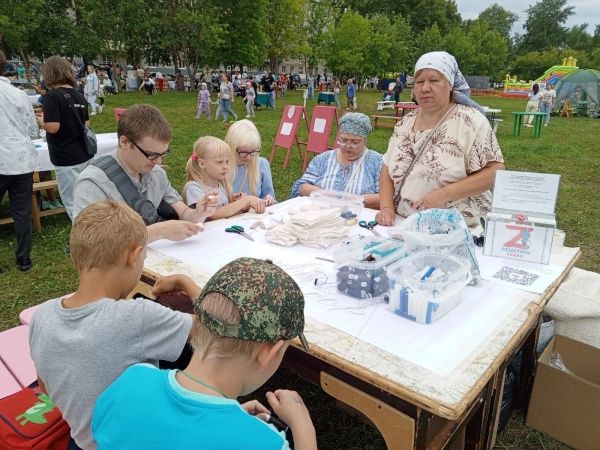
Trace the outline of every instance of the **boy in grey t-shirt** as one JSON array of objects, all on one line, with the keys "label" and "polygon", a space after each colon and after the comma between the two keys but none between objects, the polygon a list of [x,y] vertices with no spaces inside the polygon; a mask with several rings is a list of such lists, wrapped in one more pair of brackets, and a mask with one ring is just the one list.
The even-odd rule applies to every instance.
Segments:
[{"label": "boy in grey t-shirt", "polygon": [[[179,357],[189,337],[192,324],[192,315],[173,311],[146,299],[122,300],[134,289],[141,276],[146,255],[147,229],[139,215],[125,204],[110,200],[105,200],[86,207],[76,218],[70,236],[71,256],[79,272],[80,282],[76,293],[68,299],[53,299],[42,304],[32,319],[29,339],[32,356],[41,386],[60,410],[71,428],[71,434],[78,446],[85,450],[97,448],[91,433],[92,412],[98,396],[129,367],[138,363],[148,363],[158,366],[158,360],[174,361]],[[161,293],[159,281],[154,292]],[[196,296],[195,287],[189,295]]]}]

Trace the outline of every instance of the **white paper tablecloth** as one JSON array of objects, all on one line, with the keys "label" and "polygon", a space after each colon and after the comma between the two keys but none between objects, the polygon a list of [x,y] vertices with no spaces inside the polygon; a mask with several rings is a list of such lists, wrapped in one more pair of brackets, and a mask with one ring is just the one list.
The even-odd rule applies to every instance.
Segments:
[{"label": "white paper tablecloth", "polygon": [[[117,133],[105,133],[103,134],[97,134],[98,152],[95,156],[96,158],[110,153],[117,148],[118,142]],[[38,165],[35,171],[47,171],[54,170],[54,167],[50,161],[47,143],[42,140],[44,139],[38,139],[33,141],[38,151]]]},{"label": "white paper tablecloth", "polygon": [[[468,286],[465,290],[463,302],[454,310],[431,325],[417,324],[389,312],[387,304],[377,301],[356,300],[339,294],[336,290],[336,272],[332,263],[316,259],[315,256],[328,256],[338,248],[338,243],[326,249],[314,249],[298,244],[292,247],[284,247],[268,242],[265,238],[265,231],[258,228],[251,230],[250,226],[257,220],[244,220],[242,216],[205,223],[205,231],[182,242],[172,242],[164,240],[153,242],[150,247],[211,274],[232,260],[241,256],[272,260],[295,278],[305,295],[305,314],[307,318],[330,326],[439,375],[445,376],[465,360],[509,315],[518,313],[528,302],[528,293],[487,280],[479,287]],[[311,202],[306,198],[296,198],[271,207],[276,214],[290,207]],[[234,224],[242,226],[256,241],[248,240],[242,236],[225,232],[225,228]],[[576,250],[569,249],[562,254],[553,254],[553,262],[566,266]],[[364,235],[369,237],[373,234],[357,225],[351,227],[349,236]],[[364,208],[360,219],[372,221],[377,211]],[[315,287],[314,280],[319,274],[327,276],[327,286]],[[477,257],[481,266],[495,259],[481,255],[481,249],[477,248]],[[385,236],[390,228],[377,226],[376,230]]]}]

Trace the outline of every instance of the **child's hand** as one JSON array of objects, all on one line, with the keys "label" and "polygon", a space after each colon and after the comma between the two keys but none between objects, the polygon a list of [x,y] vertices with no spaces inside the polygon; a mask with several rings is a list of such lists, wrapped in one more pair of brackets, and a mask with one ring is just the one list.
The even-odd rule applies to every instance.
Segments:
[{"label": "child's hand", "polygon": [[266,203],[266,206],[270,206],[274,204],[275,203],[275,199],[269,194],[265,196],[264,199]]},{"label": "child's hand", "polygon": [[257,400],[253,400],[240,405],[246,412],[253,416],[259,416],[262,420],[266,420],[265,414],[271,415],[269,410],[259,402]]},{"label": "child's hand", "polygon": [[205,196],[198,200],[196,204],[196,211],[201,212],[204,218],[205,219],[210,216],[216,211],[218,203],[219,197],[219,192],[215,190],[206,193]]},{"label": "child's hand", "polygon": [[314,429],[309,413],[301,398],[297,392],[286,390],[278,390],[274,392],[267,392],[267,399],[270,405],[279,418],[292,428],[292,431],[307,430]]},{"label": "child's hand", "polygon": [[181,292],[183,289],[181,280],[185,275],[176,274],[174,275],[166,276],[158,278],[155,283],[154,287],[152,289],[152,293],[157,296],[161,294],[173,294]]},{"label": "child's hand", "polygon": [[235,193],[233,196],[234,201],[238,200],[243,197],[247,195],[245,192],[238,192],[240,193]]},{"label": "child's hand", "polygon": [[266,205],[266,201],[262,199],[252,196],[246,196],[245,195],[244,200],[246,200],[246,206],[245,211],[247,211],[251,208],[253,208],[256,213],[260,214],[264,213]]}]

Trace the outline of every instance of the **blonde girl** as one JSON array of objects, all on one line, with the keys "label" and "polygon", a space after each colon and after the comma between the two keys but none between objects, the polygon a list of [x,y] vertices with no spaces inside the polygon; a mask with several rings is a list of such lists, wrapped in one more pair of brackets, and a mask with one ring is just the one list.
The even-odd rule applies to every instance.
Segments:
[{"label": "blonde girl", "polygon": [[261,137],[254,123],[248,120],[241,120],[231,125],[225,138],[226,143],[230,146],[232,164],[229,165],[227,178],[233,188],[234,192],[255,196],[264,200],[268,206],[276,203],[270,166],[267,159],[259,156],[261,145]]},{"label": "blonde girl", "polygon": [[205,136],[195,141],[193,153],[186,165],[186,183],[183,190],[183,199],[189,207],[193,208],[197,201],[202,198],[209,192],[217,190],[219,194],[216,212],[209,217],[213,220],[230,217],[253,208],[258,213],[263,213],[267,202],[254,196],[249,196],[234,195],[231,185],[227,178],[228,169],[231,153],[230,149],[226,142],[211,136]]}]

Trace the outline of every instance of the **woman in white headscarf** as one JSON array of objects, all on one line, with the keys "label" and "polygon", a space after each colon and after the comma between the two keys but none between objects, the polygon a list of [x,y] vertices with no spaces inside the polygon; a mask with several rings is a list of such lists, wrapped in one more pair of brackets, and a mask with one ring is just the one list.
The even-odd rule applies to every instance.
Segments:
[{"label": "woman in white headscarf", "polygon": [[396,214],[404,217],[429,208],[443,208],[456,207],[463,215],[468,225],[474,229],[481,225],[481,221],[491,206],[491,190],[496,170],[504,170],[503,157],[494,132],[479,106],[468,97],[469,88],[453,56],[445,52],[430,52],[419,58],[415,67],[414,93],[421,110],[406,115],[398,122],[390,139],[380,176],[380,211],[375,218],[378,223],[385,226],[394,225]]}]

